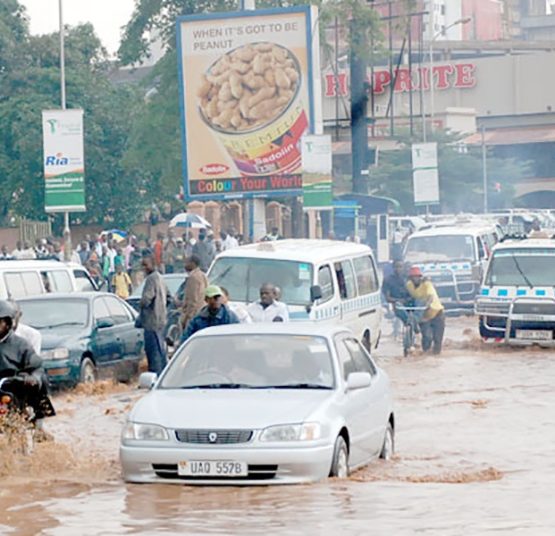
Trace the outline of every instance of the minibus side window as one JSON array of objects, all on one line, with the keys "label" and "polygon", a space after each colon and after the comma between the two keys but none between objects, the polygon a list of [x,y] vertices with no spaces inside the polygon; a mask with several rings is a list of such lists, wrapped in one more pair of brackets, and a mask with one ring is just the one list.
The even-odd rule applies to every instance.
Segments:
[{"label": "minibus side window", "polygon": [[318,303],[326,302],[334,296],[334,290],[332,274],[331,269],[329,265],[324,265],[319,268],[318,273],[318,284],[321,288],[322,296]]},{"label": "minibus side window", "polygon": [[338,262],[334,265],[340,293],[341,299],[350,299],[356,297],[356,290],[354,273],[350,261],[341,261],[343,262]]},{"label": "minibus side window", "polygon": [[485,258],[486,256],[486,254],[483,243],[480,237],[477,238],[478,250],[478,256],[480,260]]},{"label": "minibus side window", "polygon": [[366,295],[377,291],[379,287],[373,263],[370,255],[353,259],[353,263],[356,275],[358,287],[359,295]]}]

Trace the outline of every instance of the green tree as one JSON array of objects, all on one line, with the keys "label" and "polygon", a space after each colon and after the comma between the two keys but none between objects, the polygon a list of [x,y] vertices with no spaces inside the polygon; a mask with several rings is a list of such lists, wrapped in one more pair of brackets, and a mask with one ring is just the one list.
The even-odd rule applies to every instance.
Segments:
[{"label": "green tree", "polygon": [[[66,29],[67,107],[84,109],[87,212],[78,217],[84,222],[103,222],[124,226],[135,222],[142,209],[141,197],[129,194],[140,188],[141,178],[127,172],[123,166],[123,154],[128,144],[129,125],[133,123],[138,113],[141,100],[137,88],[114,85],[109,79],[110,69],[106,54],[91,25],[87,24]],[[17,64],[3,78],[0,102],[0,172],[4,187],[0,193],[0,218],[4,219],[16,215],[40,219],[44,218],[44,186],[42,162],[41,110],[60,108],[59,57],[58,33],[33,38],[25,32],[21,38],[21,52]]]}]

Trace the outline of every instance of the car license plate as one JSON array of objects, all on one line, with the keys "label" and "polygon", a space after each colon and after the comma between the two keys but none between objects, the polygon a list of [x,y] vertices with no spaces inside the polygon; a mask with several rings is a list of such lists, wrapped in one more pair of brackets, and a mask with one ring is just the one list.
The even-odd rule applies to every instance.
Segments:
[{"label": "car license plate", "polygon": [[553,340],[553,332],[548,330],[516,330],[516,339],[541,340]]},{"label": "car license plate", "polygon": [[226,461],[227,460],[213,461],[183,461],[178,463],[178,475],[182,476],[203,477],[201,476],[214,477],[241,477],[248,476],[248,466],[246,462]]}]

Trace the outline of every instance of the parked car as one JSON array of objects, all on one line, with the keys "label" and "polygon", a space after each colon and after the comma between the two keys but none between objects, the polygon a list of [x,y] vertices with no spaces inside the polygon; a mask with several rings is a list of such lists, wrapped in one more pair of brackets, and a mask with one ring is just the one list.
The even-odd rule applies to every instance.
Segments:
[{"label": "parked car", "polygon": [[315,323],[245,324],[208,328],[199,332],[180,347],[159,378],[154,373],[142,373],[139,385],[153,389],[132,408],[123,430],[120,452],[124,478],[130,482],[166,482],[196,484],[280,484],[316,481],[330,476],[345,477],[353,470],[378,457],[388,459],[393,453],[395,424],[389,379],[348,329]]},{"label": "parked car", "polygon": [[80,382],[90,382],[99,377],[114,377],[120,380],[128,380],[138,372],[138,366],[143,354],[143,331],[134,327],[137,313],[122,300],[112,294],[100,292],[77,292],[61,294],[49,294],[17,300],[22,312],[22,321],[40,331],[42,338],[42,348],[41,355],[47,375],[52,385],[74,385]]},{"label": "parked car", "polygon": [[0,262],[0,299],[17,299],[29,296],[52,293],[60,293],[98,290],[98,287],[86,269],[81,265],[74,263],[65,263],[53,260],[9,260]]},{"label": "parked car", "polygon": [[[175,300],[183,301],[184,296],[184,292],[187,275],[186,273],[175,273],[173,274],[163,274],[163,279],[166,285],[172,299],[168,301],[167,308],[167,320],[165,332],[165,338],[174,341],[179,341],[182,333],[182,327],[180,322],[181,310],[176,304]],[[139,304],[142,294],[144,286],[144,281],[135,289],[131,296],[127,299],[127,303],[133,307],[137,311],[139,311]]]}]

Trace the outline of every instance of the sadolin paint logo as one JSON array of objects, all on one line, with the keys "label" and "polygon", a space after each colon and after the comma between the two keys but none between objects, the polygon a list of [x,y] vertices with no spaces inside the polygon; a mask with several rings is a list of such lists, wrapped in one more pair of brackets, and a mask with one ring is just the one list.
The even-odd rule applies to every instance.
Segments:
[{"label": "sadolin paint logo", "polygon": [[228,165],[215,163],[213,164],[207,164],[201,167],[199,171],[203,174],[213,176],[222,174],[226,172],[230,169]]}]

